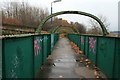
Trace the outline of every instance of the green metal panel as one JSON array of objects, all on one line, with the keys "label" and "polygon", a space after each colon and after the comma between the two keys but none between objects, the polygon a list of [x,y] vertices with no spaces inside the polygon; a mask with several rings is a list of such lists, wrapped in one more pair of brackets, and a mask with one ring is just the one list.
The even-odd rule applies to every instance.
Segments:
[{"label": "green metal panel", "polygon": [[75,43],[74,36],[74,34],[70,34],[70,40]]},{"label": "green metal panel", "polygon": [[69,34],[69,39],[76,44],[77,43],[76,36],[75,34]]},{"label": "green metal panel", "polygon": [[89,51],[88,57],[92,62],[96,64],[96,60],[97,48],[97,37],[89,37],[89,49],[88,53]]},{"label": "green metal panel", "polygon": [[39,71],[41,66],[42,66],[42,62],[44,62],[42,60],[43,52],[42,48],[43,50],[43,45],[42,47],[43,43],[42,35],[39,36],[34,36],[34,76],[36,76],[38,72]]},{"label": "green metal panel", "polygon": [[99,37],[98,40],[98,46],[97,61],[97,65],[108,77],[112,78],[113,76],[113,70],[114,66],[113,68],[114,63],[114,59],[115,49],[115,38],[109,38],[103,37]]},{"label": "green metal panel", "polygon": [[80,48],[81,47],[80,36],[81,35],[77,34],[77,46]]},{"label": "green metal panel", "polygon": [[76,38],[75,34],[71,34],[72,41],[76,44]]},{"label": "green metal panel", "polygon": [[79,48],[80,43],[80,39],[78,34],[74,34],[73,36],[74,42]]},{"label": "green metal panel", "polygon": [[120,38],[116,38],[116,42],[115,45],[116,43],[115,49],[116,47],[115,51],[115,55],[114,64],[115,62],[114,69],[114,74],[113,72],[114,78],[119,78],[120,80],[120,62],[119,64],[120,60]]},{"label": "green metal panel", "polygon": [[2,79],[2,39],[0,39],[0,80]]},{"label": "green metal panel", "polygon": [[70,34],[70,40],[75,43],[74,38],[74,34]]},{"label": "green metal panel", "polygon": [[47,47],[48,45],[47,50],[48,48],[47,52],[48,50],[48,55],[52,54],[51,53],[51,35],[49,35],[51,34],[47,35]]},{"label": "green metal panel", "polygon": [[78,34],[74,34],[74,37],[73,38],[76,45],[80,48],[81,44],[80,39],[80,35]]},{"label": "green metal panel", "polygon": [[47,35],[45,34],[42,36],[44,37],[43,40],[44,38],[43,43],[43,64],[46,60],[47,56],[47,46],[48,48],[47,43]]},{"label": "green metal panel", "polygon": [[85,54],[88,58],[89,49],[89,45],[88,47],[89,44],[89,41],[88,36],[85,36]]},{"label": "green metal panel", "polygon": [[81,36],[80,39],[81,44],[80,51],[81,49],[84,53],[85,51],[84,52],[85,48],[85,36]]},{"label": "green metal panel", "polygon": [[58,34],[54,34],[54,46],[57,42],[59,37],[58,38]]},{"label": "green metal panel", "polygon": [[73,42],[80,48],[81,45],[80,40],[80,35],[78,34],[68,34],[67,36],[69,39],[70,40]]},{"label": "green metal panel", "polygon": [[54,46],[55,46],[57,38],[57,36],[58,35],[54,34]]},{"label": "green metal panel", "polygon": [[70,41],[74,42],[79,48],[81,47],[81,43],[80,36],[79,34],[68,34],[67,37],[68,37]]},{"label": "green metal panel", "polygon": [[53,50],[54,44],[54,34],[51,34],[51,52]]},{"label": "green metal panel", "polygon": [[28,37],[14,38],[7,38],[3,40],[3,57],[2,55],[3,61],[3,78],[32,78],[34,73],[33,70],[33,37],[31,36],[32,37]]}]

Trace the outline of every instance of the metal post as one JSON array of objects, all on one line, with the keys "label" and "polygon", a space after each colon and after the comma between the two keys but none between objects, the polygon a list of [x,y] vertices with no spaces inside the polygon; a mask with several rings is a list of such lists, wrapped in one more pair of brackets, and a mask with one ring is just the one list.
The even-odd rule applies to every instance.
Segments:
[{"label": "metal post", "polygon": [[[60,2],[62,0],[56,0],[52,2],[51,3],[51,14],[52,16],[52,3]],[[51,26],[53,26],[53,23],[52,25],[53,21],[53,18],[51,17]]]},{"label": "metal post", "polygon": [[[52,1],[51,3],[51,16],[52,14]],[[51,18],[51,27],[52,25],[52,16]]]}]

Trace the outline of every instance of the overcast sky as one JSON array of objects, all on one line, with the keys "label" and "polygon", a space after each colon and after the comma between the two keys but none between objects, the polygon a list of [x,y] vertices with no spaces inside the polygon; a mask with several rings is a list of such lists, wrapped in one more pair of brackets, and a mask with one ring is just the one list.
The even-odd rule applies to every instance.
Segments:
[{"label": "overcast sky", "polygon": [[[109,30],[112,31],[118,30],[118,3],[120,0],[62,0],[61,2],[53,3],[53,13],[61,11],[75,10],[80,11],[86,12],[90,13],[94,15],[101,15],[106,16],[109,23],[110,23]],[[69,21],[70,23],[70,21],[83,23],[84,24],[88,26],[88,22],[89,18],[84,16],[78,15],[73,15],[71,14],[67,15],[69,14],[65,14],[63,15],[57,16],[60,17]],[[48,8],[48,9],[50,13],[51,8],[50,7],[51,2],[55,1],[53,0],[23,0],[27,2],[28,2],[32,5],[39,7]],[[20,1],[22,0],[18,0],[16,1]]]}]

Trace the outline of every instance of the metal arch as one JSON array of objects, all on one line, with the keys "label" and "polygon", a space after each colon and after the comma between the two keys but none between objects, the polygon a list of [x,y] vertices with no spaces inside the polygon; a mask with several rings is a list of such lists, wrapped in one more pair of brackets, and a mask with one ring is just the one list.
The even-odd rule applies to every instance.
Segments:
[{"label": "metal arch", "polygon": [[56,27],[54,27],[56,28],[52,30],[52,33],[54,33],[59,29],[65,27],[63,28],[67,28],[71,29],[71,31],[79,34],[78,28],[77,30],[75,27],[76,32],[70,27],[58,26]]},{"label": "metal arch", "polygon": [[72,28],[66,27],[61,27],[57,28],[54,32],[59,32],[60,30],[64,30],[67,29],[65,30],[71,32],[75,33],[75,32]]},{"label": "metal arch", "polygon": [[[75,32],[72,28],[68,27],[58,27],[55,31],[54,29],[54,33],[57,32],[59,32],[61,30],[66,30],[68,33],[69,31],[75,33]],[[68,31],[68,29],[69,29],[69,30]]]},{"label": "metal arch", "polygon": [[50,15],[44,19],[38,27],[36,31],[36,33],[40,33],[43,27],[46,22],[46,21],[55,16],[63,14],[78,14],[90,17],[96,20],[100,25],[102,29],[103,33],[103,35],[107,35],[108,33],[104,25],[100,19],[93,15],[92,14],[80,11],[63,11],[55,13],[51,15]]},{"label": "metal arch", "polygon": [[60,26],[58,26],[54,28],[51,32],[52,33],[54,33],[56,29],[57,30]]},{"label": "metal arch", "polygon": [[[55,33],[62,34],[60,33],[65,33],[69,34],[69,31],[64,29],[61,29]],[[74,33],[74,32],[73,31],[73,33]]]}]

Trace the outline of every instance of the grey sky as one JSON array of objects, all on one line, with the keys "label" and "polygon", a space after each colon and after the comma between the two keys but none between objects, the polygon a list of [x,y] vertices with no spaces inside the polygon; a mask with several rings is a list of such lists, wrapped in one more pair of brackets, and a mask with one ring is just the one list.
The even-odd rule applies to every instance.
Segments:
[{"label": "grey sky", "polygon": [[[109,30],[111,31],[118,30],[118,1],[120,0],[62,0],[62,1],[57,3],[53,3],[53,13],[60,11],[67,10],[75,10],[82,11],[94,14],[94,15],[98,15],[102,14],[102,15],[107,17],[108,21],[110,24]],[[84,24],[88,25],[88,18],[83,16],[73,15],[62,15],[57,17],[61,17],[68,20],[69,21],[84,23]],[[33,1],[29,0],[30,3],[37,6],[48,7],[48,8],[50,12],[50,3],[55,0],[47,0]]]},{"label": "grey sky", "polygon": [[[103,15],[103,16],[106,16],[108,20],[109,23],[110,23],[110,26],[109,29],[110,31],[118,30],[118,2],[119,0],[63,0],[61,2],[53,3],[53,13],[58,12],[58,11],[65,11],[65,10],[77,10],[77,11],[84,11],[85,12],[91,13],[95,15]],[[57,17],[62,17],[64,19],[68,20],[68,21],[79,22],[88,25],[88,17],[84,17],[84,16],[78,16],[78,15],[70,15],[70,14],[68,15],[69,14],[61,15]],[[44,7],[47,7],[50,13],[50,5],[52,1],[54,1],[54,0],[27,0],[27,2],[29,2],[31,5],[42,7],[44,8]],[[26,1],[26,0],[22,0],[22,1]],[[18,1],[21,1],[21,0],[18,0]],[[10,2],[11,0],[9,0]],[[5,1],[5,0],[4,0]],[[8,1],[8,0],[7,1]]]}]

